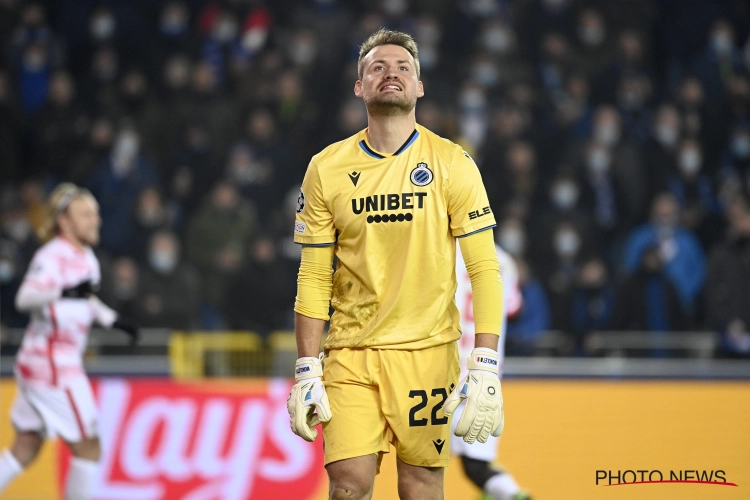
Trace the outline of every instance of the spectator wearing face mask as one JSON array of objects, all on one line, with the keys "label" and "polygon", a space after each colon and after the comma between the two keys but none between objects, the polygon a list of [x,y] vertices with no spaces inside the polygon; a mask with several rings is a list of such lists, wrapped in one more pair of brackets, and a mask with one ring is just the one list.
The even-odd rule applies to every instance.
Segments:
[{"label": "spectator wearing face mask", "polygon": [[552,327],[550,320],[550,312],[546,293],[543,284],[531,274],[528,263],[523,259],[517,259],[519,285],[523,299],[523,306],[520,312],[513,320],[508,322],[505,349],[506,355],[531,355],[534,350],[534,345],[540,334]]},{"label": "spectator wearing face mask", "polygon": [[89,177],[97,166],[101,163],[111,150],[115,133],[114,127],[112,121],[105,117],[101,116],[94,119],[89,128],[85,144],[71,160],[69,168],[67,170],[66,177],[76,183],[83,184]]},{"label": "spectator wearing face mask", "polygon": [[551,234],[551,245],[554,251],[553,256],[548,260],[537,264],[549,298],[552,328],[570,331],[571,326],[571,315],[573,295],[579,270],[582,247],[581,237],[572,224],[562,221]]},{"label": "spectator wearing face mask", "polygon": [[677,290],[667,273],[661,250],[656,246],[649,246],[641,252],[635,271],[624,279],[619,285],[616,292],[616,309],[612,327],[621,330],[629,330],[659,332],[684,330],[687,326],[688,320]]},{"label": "spectator wearing face mask", "polygon": [[667,192],[657,195],[652,204],[650,221],[634,229],[629,236],[624,247],[623,254],[625,271],[629,274],[636,273],[644,251],[652,247],[657,247],[664,266],[664,272],[676,289],[683,309],[692,313],[696,301],[705,281],[706,266],[705,257],[699,241],[693,232],[682,227],[680,223],[680,211],[678,202],[673,194]]},{"label": "spectator wearing face mask", "polygon": [[615,307],[614,290],[610,283],[607,268],[603,259],[593,255],[583,260],[576,278],[576,285],[572,301],[572,308],[571,329],[580,345],[583,341],[585,335],[593,331],[608,329],[611,323]]},{"label": "spectator wearing face mask", "polygon": [[645,142],[643,151],[644,163],[647,174],[648,183],[651,188],[648,196],[652,197],[660,191],[666,189],[670,176],[677,171],[677,150],[680,144],[682,129],[681,117],[676,107],[666,103],[658,107],[653,119],[650,138]]},{"label": "spectator wearing face mask", "polygon": [[202,324],[207,327],[218,327],[221,321],[219,311],[226,297],[227,287],[230,277],[243,266],[247,257],[246,249],[258,229],[256,210],[251,203],[241,198],[235,186],[228,181],[221,181],[215,186],[201,205],[192,216],[187,227],[186,252],[189,260],[199,272],[201,281],[201,298],[206,307]]},{"label": "spectator wearing face mask", "polygon": [[0,237],[0,319],[2,327],[17,328],[21,328],[25,327],[28,321],[28,315],[19,312],[15,307],[14,300],[23,279],[24,267],[23,262],[17,244],[13,241],[4,237]]},{"label": "spectator wearing face mask", "polygon": [[735,28],[727,19],[718,19],[712,25],[704,51],[696,61],[692,69],[692,73],[700,78],[704,86],[707,98],[714,104],[719,103],[724,95],[730,80],[733,75],[744,71],[740,50],[735,44]]},{"label": "spectator wearing face mask", "polygon": [[636,144],[628,137],[623,129],[620,112],[614,106],[603,105],[596,108],[589,141],[572,144],[566,156],[572,165],[581,165],[580,171],[587,187],[585,199],[592,208],[598,225],[605,230],[611,230],[615,227],[628,228],[640,220],[645,209],[647,198],[647,189],[641,153]]},{"label": "spectator wearing face mask", "polygon": [[195,53],[198,47],[198,42],[194,33],[191,29],[191,13],[187,4],[181,0],[171,0],[164,4],[158,19],[158,32],[155,37],[154,50],[151,54],[154,66],[162,67],[168,59],[177,54],[190,54]]},{"label": "spectator wearing face mask", "polygon": [[265,336],[273,330],[287,328],[293,326],[292,315],[289,304],[294,302],[296,275],[279,262],[278,250],[272,239],[266,236],[260,236],[250,245],[249,260],[230,282],[224,308],[224,312],[230,328],[241,330],[253,330]]},{"label": "spectator wearing face mask", "polygon": [[589,78],[594,78],[601,72],[607,62],[613,59],[615,52],[611,36],[609,36],[607,24],[603,15],[599,10],[592,8],[585,8],[579,14],[576,27],[577,57],[577,66],[581,68]]},{"label": "spectator wearing face mask", "polygon": [[100,298],[117,307],[121,314],[134,318],[136,311],[136,304],[139,297],[142,269],[136,261],[129,257],[119,257],[109,262],[105,260],[102,267],[103,275],[108,278],[102,280],[102,288],[100,294]]},{"label": "spectator wearing face mask", "polygon": [[140,138],[138,132],[130,125],[124,125],[117,134],[111,152],[103,160],[87,180],[86,185],[99,202],[102,221],[100,247],[104,250],[116,255],[121,255],[127,251],[128,239],[132,229],[132,218],[138,194],[146,187],[157,185],[157,177],[151,162],[140,152]]},{"label": "spectator wearing face mask", "polygon": [[521,219],[513,216],[506,216],[498,225],[496,236],[497,244],[512,256],[517,259],[525,257],[527,250],[527,235]]},{"label": "spectator wearing face mask", "polygon": [[616,159],[611,149],[605,145],[591,140],[587,146],[583,159],[583,164],[579,171],[581,194],[580,205],[584,211],[591,214],[595,233],[601,238],[602,245],[608,246],[617,239],[619,230],[623,228],[629,220],[623,187],[619,177],[615,174],[616,168]]},{"label": "spectator wearing face mask", "polygon": [[[275,188],[274,177],[275,168],[268,158],[259,158],[247,142],[242,141],[235,144],[229,152],[225,168],[225,178],[231,181],[237,188],[243,197],[252,201],[256,206],[267,207],[273,206],[278,198],[279,194]],[[270,210],[259,214],[265,219],[273,214]]]},{"label": "spectator wearing face mask", "polygon": [[199,308],[199,285],[197,275],[193,269],[181,260],[181,248],[177,235],[168,231],[158,231],[151,237],[148,246],[147,264],[142,272],[135,313],[140,325],[147,327],[164,327],[186,330],[198,327],[197,319]]},{"label": "spectator wearing face mask", "polygon": [[668,184],[668,189],[674,196],[679,204],[684,228],[695,233],[704,248],[709,248],[712,243],[720,238],[723,231],[723,221],[721,215],[721,208],[710,176],[704,171],[704,156],[698,142],[692,139],[682,141],[677,152],[677,172],[673,173]]},{"label": "spectator wearing face mask", "polygon": [[66,71],[58,71],[51,75],[46,101],[31,124],[29,170],[40,175],[58,175],[69,167],[73,158],[85,143],[90,125],[90,118],[78,101],[75,83],[71,74]]},{"label": "spectator wearing face mask", "polygon": [[626,135],[631,138],[640,146],[649,138],[651,130],[652,112],[650,105],[654,94],[653,81],[650,76],[644,73],[624,74],[617,84],[616,93],[616,104],[621,114],[623,129]]},{"label": "spectator wearing face mask", "polygon": [[729,228],[723,241],[715,247],[710,256],[707,275],[706,294],[707,309],[709,313],[710,326],[721,332],[723,340],[723,349],[727,355],[746,357],[750,356],[750,296],[747,292],[747,284],[750,277],[750,210],[745,199],[739,198],[733,202],[728,211]]},{"label": "spectator wearing face mask", "polygon": [[732,127],[728,144],[722,158],[721,176],[724,178],[735,178],[744,188],[745,193],[749,194],[750,188],[750,121],[748,122],[741,122]]},{"label": "spectator wearing face mask", "polygon": [[583,240],[582,246],[590,251],[598,249],[598,243],[591,215],[586,211],[581,209],[581,187],[576,178],[570,175],[561,174],[552,181],[548,191],[549,199],[543,207],[540,203],[532,213],[529,225],[529,234],[531,242],[529,248],[534,262],[544,262],[555,257],[555,252],[553,243],[549,237],[561,223],[568,223],[574,227]]},{"label": "spectator wearing face mask", "polygon": [[188,218],[200,204],[222,174],[219,161],[220,150],[213,141],[212,137],[209,133],[208,126],[204,121],[189,121],[183,128],[180,139],[175,148],[168,162],[165,176],[168,180],[170,197],[179,205],[181,212]]},{"label": "spectator wearing face mask", "polygon": [[153,186],[149,186],[140,191],[136,201],[131,235],[128,239],[126,254],[142,263],[146,262],[149,249],[149,242],[156,233],[173,227],[173,220],[158,189]]},{"label": "spectator wearing face mask", "polygon": [[618,34],[616,56],[611,59],[600,74],[594,80],[593,94],[597,102],[615,102],[617,98],[617,87],[624,75],[635,75],[642,74],[652,76],[653,72],[646,56],[646,40],[643,34],[633,29],[625,29]]}]

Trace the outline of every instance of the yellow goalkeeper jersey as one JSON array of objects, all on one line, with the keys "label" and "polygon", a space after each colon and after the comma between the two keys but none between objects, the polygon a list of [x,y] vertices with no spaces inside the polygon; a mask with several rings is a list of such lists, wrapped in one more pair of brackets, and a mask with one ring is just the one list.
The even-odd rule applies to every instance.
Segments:
[{"label": "yellow goalkeeper jersey", "polygon": [[495,221],[477,166],[461,147],[418,125],[410,137],[396,153],[389,155],[376,151],[368,145],[365,130],[345,140],[331,145],[311,159],[298,198],[294,235],[295,242],[305,245],[335,245],[337,264],[333,279],[332,306],[334,310],[326,343],[327,348],[360,347],[391,349],[423,349],[456,340],[460,337],[459,314],[454,301],[457,284],[455,274],[456,244],[455,239],[494,227]]}]

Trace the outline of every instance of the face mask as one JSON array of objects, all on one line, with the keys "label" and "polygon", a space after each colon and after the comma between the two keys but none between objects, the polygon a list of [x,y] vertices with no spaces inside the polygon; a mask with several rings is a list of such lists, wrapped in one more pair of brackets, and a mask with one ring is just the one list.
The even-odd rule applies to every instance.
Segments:
[{"label": "face mask", "polygon": [[241,43],[244,49],[251,52],[255,52],[261,49],[264,45],[267,39],[268,31],[266,28],[253,28],[247,31],[246,31],[242,38]]},{"label": "face mask", "polygon": [[20,243],[25,242],[32,230],[30,223],[24,219],[19,219],[9,223],[5,228],[5,232],[15,241]]},{"label": "face mask", "polygon": [[475,79],[485,87],[491,87],[497,85],[499,78],[499,72],[496,66],[491,63],[482,63],[474,66],[472,73]]},{"label": "face mask", "polygon": [[665,124],[658,124],[655,130],[655,136],[658,142],[664,146],[671,147],[675,145],[679,137],[679,132],[677,128],[671,125]]},{"label": "face mask", "polygon": [[175,268],[177,264],[177,257],[175,253],[167,251],[152,251],[149,256],[149,264],[158,272],[164,274],[171,273]]},{"label": "face mask", "polygon": [[237,24],[233,20],[227,19],[223,19],[218,21],[214,28],[212,33],[214,38],[220,42],[226,42],[230,41],[236,37],[237,31]]},{"label": "face mask", "polygon": [[486,99],[482,92],[477,90],[464,90],[459,97],[459,105],[462,110],[467,111],[478,111],[484,109],[486,103]]},{"label": "face mask", "polygon": [[572,257],[577,253],[580,247],[580,238],[574,231],[564,230],[557,233],[555,237],[554,244],[555,249],[558,254],[563,257]]},{"label": "face mask", "polygon": [[688,176],[692,176],[700,170],[702,161],[701,155],[698,151],[691,149],[681,151],[679,159],[679,165],[682,172]]},{"label": "face mask", "polygon": [[152,227],[158,226],[163,220],[163,210],[156,208],[158,209],[150,209],[145,211],[141,211],[138,215],[138,220],[143,226]]},{"label": "face mask", "polygon": [[6,260],[2,260],[0,263],[0,283],[6,284],[12,281],[15,275],[15,269],[12,263]]},{"label": "face mask", "polygon": [[498,238],[500,246],[512,255],[517,256],[522,255],[525,245],[524,234],[519,230],[515,228],[509,228],[501,231]]},{"label": "face mask", "polygon": [[625,91],[620,93],[619,102],[622,108],[631,111],[641,109],[644,103],[644,99],[643,95],[639,92],[635,91]]},{"label": "face mask", "polygon": [[93,20],[90,27],[91,33],[94,38],[98,40],[104,40],[110,38],[114,32],[115,26],[115,20],[113,16],[107,15],[100,15]]},{"label": "face mask", "polygon": [[187,20],[182,14],[169,14],[163,18],[160,27],[162,33],[172,36],[180,35],[186,32],[188,27],[187,24]]},{"label": "face mask", "polygon": [[711,42],[714,49],[717,54],[724,55],[730,53],[732,48],[732,39],[727,33],[723,32],[718,32],[712,36]]},{"label": "face mask", "polygon": [[732,139],[731,146],[733,154],[738,158],[747,159],[750,155],[750,135],[742,134],[744,135],[737,135]]},{"label": "face mask", "polygon": [[420,47],[419,52],[419,58],[421,69],[425,71],[428,71],[432,69],[437,65],[439,58],[437,48],[433,45],[425,45]]},{"label": "face mask", "polygon": [[399,16],[405,13],[409,4],[403,0],[384,0],[382,3],[382,8],[385,13],[390,16]]},{"label": "face mask", "polygon": [[596,126],[594,130],[594,137],[600,142],[608,146],[612,146],[618,142],[620,137],[620,130],[618,126],[609,124],[605,124]]},{"label": "face mask", "polygon": [[137,291],[135,282],[128,283],[128,282],[115,281],[113,287],[113,292],[115,297],[121,300],[129,300],[135,297]]},{"label": "face mask", "polygon": [[605,173],[609,170],[611,159],[609,154],[607,151],[600,149],[596,149],[588,153],[587,163],[589,168],[592,173],[597,174]]},{"label": "face mask", "polygon": [[317,49],[314,44],[307,42],[300,42],[291,46],[289,54],[292,61],[295,65],[306,65],[312,62],[315,58],[317,54]]},{"label": "face mask", "polygon": [[556,207],[565,210],[574,206],[577,201],[579,193],[578,194],[578,189],[574,184],[567,182],[563,183],[560,183],[555,186],[552,191],[551,196],[553,203]]},{"label": "face mask", "polygon": [[485,48],[494,53],[503,54],[508,52],[513,42],[513,38],[511,34],[507,29],[499,28],[493,28],[484,33],[482,41]]},{"label": "face mask", "polygon": [[594,25],[584,27],[579,30],[579,36],[581,40],[585,45],[592,46],[598,46],[604,41],[606,33],[603,26]]},{"label": "face mask", "polygon": [[28,52],[24,55],[23,62],[24,69],[31,72],[36,72],[44,68],[46,64],[46,58],[42,52],[36,51],[26,51]]},{"label": "face mask", "polygon": [[469,5],[469,10],[475,15],[482,17],[488,16],[494,13],[498,10],[497,0],[472,0]]}]

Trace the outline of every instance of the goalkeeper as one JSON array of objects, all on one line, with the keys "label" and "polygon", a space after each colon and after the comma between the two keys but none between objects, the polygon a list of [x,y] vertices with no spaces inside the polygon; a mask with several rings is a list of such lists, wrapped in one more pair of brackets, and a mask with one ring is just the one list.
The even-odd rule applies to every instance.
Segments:
[{"label": "goalkeeper", "polygon": [[[492,232],[495,222],[478,169],[471,158],[461,148],[415,123],[415,101],[424,95],[416,43],[408,34],[382,29],[370,36],[361,47],[354,95],[363,100],[368,112],[368,128],[345,140],[332,145],[311,159],[299,193],[294,240],[303,245],[295,309],[298,359],[295,372],[296,382],[287,401],[293,432],[311,442],[319,435],[313,427],[322,421],[326,467],[330,483],[330,498],[369,499],[383,455],[393,446],[397,452],[398,496],[402,499],[443,499],[444,471],[450,456],[450,415],[463,401],[466,405],[454,431],[470,444],[502,433],[503,413],[496,351],[501,320],[502,288]],[[474,313],[477,334],[467,377],[460,381],[457,342],[461,334],[455,297],[456,238],[460,243],[474,294]],[[325,323],[331,319],[323,356],[318,355]],[[338,260],[332,279],[334,254]]]}]

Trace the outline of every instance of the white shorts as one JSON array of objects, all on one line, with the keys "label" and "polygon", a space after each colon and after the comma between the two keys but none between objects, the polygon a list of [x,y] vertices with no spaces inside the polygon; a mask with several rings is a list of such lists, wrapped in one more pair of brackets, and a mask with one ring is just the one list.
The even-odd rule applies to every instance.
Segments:
[{"label": "white shorts", "polygon": [[466,443],[462,437],[455,436],[454,432],[457,424],[463,412],[464,404],[457,408],[452,418],[451,429],[450,437],[451,435],[451,454],[458,456],[462,456],[473,459],[488,462],[492,462],[497,458],[497,454],[500,438],[490,435],[487,442],[483,443],[476,441],[472,444]]},{"label": "white shorts", "polygon": [[15,429],[20,432],[29,431],[37,432],[43,436],[50,438],[59,437],[67,442],[75,443],[98,436],[97,419],[97,410],[91,385],[86,377],[78,377],[58,387],[47,386],[17,382],[18,390],[16,398],[11,409],[11,420]]}]

